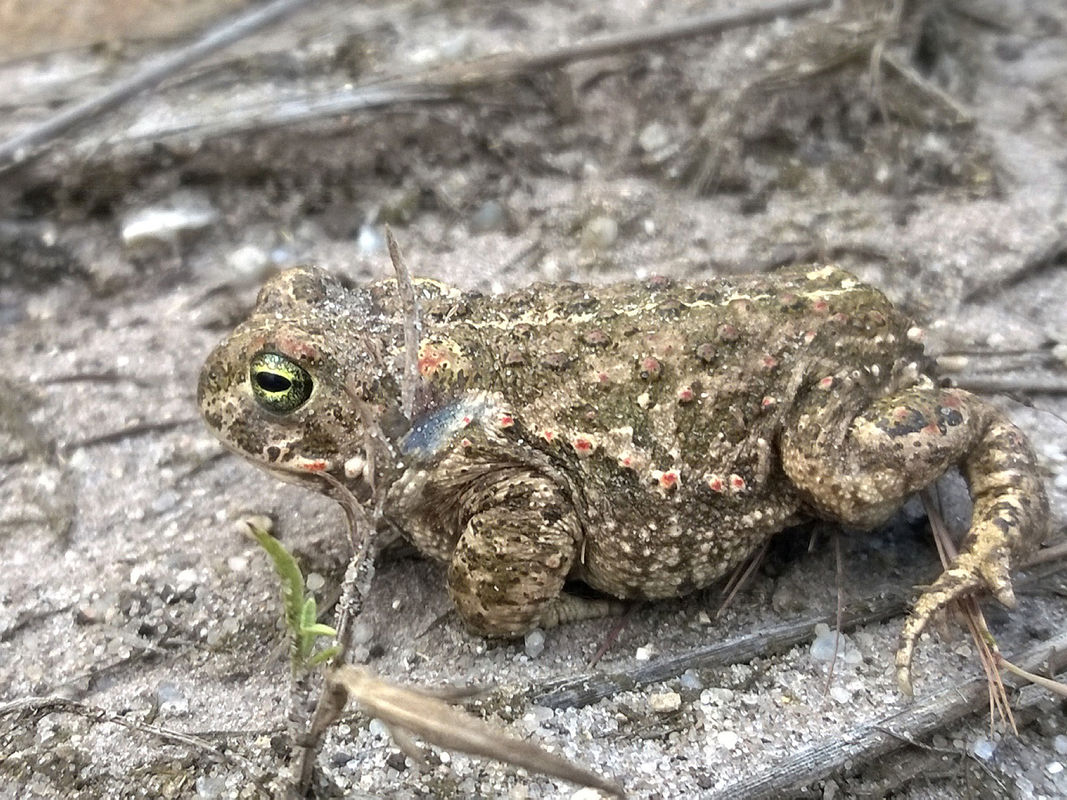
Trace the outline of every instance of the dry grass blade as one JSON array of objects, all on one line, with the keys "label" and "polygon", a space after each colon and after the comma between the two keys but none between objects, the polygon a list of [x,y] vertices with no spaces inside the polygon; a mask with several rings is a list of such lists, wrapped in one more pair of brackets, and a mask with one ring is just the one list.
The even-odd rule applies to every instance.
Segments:
[{"label": "dry grass blade", "polygon": [[1016,665],[1009,661],[998,652],[996,654],[996,662],[998,666],[1036,685],[1047,689],[1063,697],[1067,697],[1067,684],[1053,680],[1026,670]]},{"label": "dry grass blade", "polygon": [[1025,566],[1029,568],[1042,564],[1053,562],[1067,557],[1067,541],[1062,541],[1057,544],[1044,548],[1032,555],[1030,559],[1026,562]]},{"label": "dry grass blade", "polygon": [[636,602],[630,604],[627,608],[625,613],[618,619],[609,631],[601,645],[587,664],[586,667],[590,669],[597,665],[603,657],[617,640],[622,631],[629,621],[636,609],[640,607],[642,603]]},{"label": "dry grass blade", "polygon": [[[235,107],[208,103],[209,108],[187,109],[177,102],[174,111],[158,120],[149,120],[137,131],[120,131],[99,141],[58,137],[73,125],[101,114],[155,83],[202,56],[203,49],[195,50],[193,59],[183,50],[159,70],[154,63],[128,83],[121,83],[70,110],[64,109],[35,128],[0,144],[0,173],[63,143],[89,158],[106,160],[140,145],[174,139],[201,142],[221,137],[328,119],[340,119],[348,115],[403,104],[454,102],[475,87],[505,84],[527,75],[536,75],[582,61],[665,46],[689,39],[712,36],[733,29],[797,17],[831,6],[830,0],[782,0],[747,8],[721,10],[652,26],[618,32],[532,54],[520,50],[471,60],[331,92],[318,92],[282,101],[276,98]],[[275,4],[308,2],[304,0],[277,0],[263,7],[257,19],[266,17]]]},{"label": "dry grass blade", "polygon": [[331,692],[343,691],[349,699],[353,699],[369,714],[379,719],[392,729],[398,729],[439,747],[493,759],[585,786],[592,787],[616,796],[624,796],[621,786],[543,749],[535,744],[512,737],[502,730],[434,698],[378,679],[353,666],[343,666],[333,672],[328,679]]},{"label": "dry grass blade", "polygon": [[[988,682],[991,728],[996,714],[1011,727],[1014,733],[1018,731],[1006,692],[997,667],[998,660],[1002,657],[975,598],[969,597],[956,602],[963,614],[979,655],[979,660]],[[921,495],[943,566],[947,570],[956,557],[957,553],[932,492],[927,488]]]},{"label": "dry grass blade", "polygon": [[828,696],[832,683],[836,664],[839,654],[844,603],[844,576],[843,559],[840,542],[840,534],[835,532],[832,536],[835,556],[836,592],[836,617],[834,649],[828,670],[826,682],[824,687],[823,694]]},{"label": "dry grass blade", "polygon": [[736,569],[723,589],[724,597],[716,612],[715,617],[720,618],[739,592],[748,582],[765,557],[769,549],[771,540],[767,540],[762,546],[747,562]]},{"label": "dry grass blade", "polygon": [[402,398],[402,412],[407,419],[412,419],[417,400],[416,393],[419,386],[418,357],[418,350],[421,327],[420,313],[412,279],[395,237],[390,227],[386,226],[385,232],[389,254],[396,274],[398,292],[403,304],[404,316],[404,325],[405,363],[401,390]]},{"label": "dry grass blade", "polygon": [[131,78],[118,82],[101,93],[65,107],[43,122],[26,131],[0,143],[0,172],[41,154],[47,146],[61,140],[63,135],[92,119],[120,105],[189,65],[283,18],[305,4],[308,0],[275,0],[267,5],[255,6],[234,18],[212,28],[196,41],[149,62]]}]

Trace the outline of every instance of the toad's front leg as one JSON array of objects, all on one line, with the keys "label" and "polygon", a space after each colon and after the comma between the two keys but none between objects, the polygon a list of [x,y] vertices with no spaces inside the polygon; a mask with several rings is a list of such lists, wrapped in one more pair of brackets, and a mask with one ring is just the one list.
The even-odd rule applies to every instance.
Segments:
[{"label": "toad's front leg", "polygon": [[789,476],[819,514],[859,528],[873,528],[890,516],[910,494],[929,485],[953,465],[961,465],[974,502],[971,526],[956,561],[921,595],[903,629],[897,656],[898,683],[910,694],[910,662],[918,637],[932,616],[949,603],[979,589],[989,589],[1005,606],[1015,604],[1010,575],[1012,560],[1035,548],[1047,533],[1048,504],[1032,450],[1024,435],[996,409],[965,391],[918,386],[878,400],[853,418],[832,397],[812,398],[802,404],[793,425],[783,437],[783,465]]},{"label": "toad's front leg", "polygon": [[468,628],[485,636],[518,636],[536,627],[551,627],[564,622],[605,616],[620,608],[615,602],[574,597],[561,590],[575,563],[583,534],[579,519],[569,498],[554,480],[529,469],[509,470],[478,493],[470,515],[452,553],[447,574],[450,596]]}]

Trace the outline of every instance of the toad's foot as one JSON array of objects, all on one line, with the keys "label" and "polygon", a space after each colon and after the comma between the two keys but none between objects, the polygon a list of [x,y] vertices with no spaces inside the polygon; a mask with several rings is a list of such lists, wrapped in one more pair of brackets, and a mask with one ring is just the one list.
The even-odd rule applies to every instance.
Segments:
[{"label": "toad's foot", "polygon": [[990,591],[1005,607],[1013,608],[1016,602],[1010,575],[1013,560],[1025,555],[1040,543],[1047,530],[1048,505],[1032,450],[1017,428],[997,413],[991,411],[988,426],[972,451],[964,457],[963,467],[974,501],[971,527],[956,561],[921,595],[903,629],[896,659],[898,684],[905,694],[911,695],[911,659],[919,636],[933,615],[953,601],[980,590]]},{"label": "toad's foot", "polygon": [[918,637],[934,614],[953,601],[979,590],[988,590],[1009,608],[1015,601],[1010,578],[1011,562],[1037,547],[1047,532],[1048,504],[1032,449],[1020,431],[997,410],[965,391],[918,386],[876,401],[853,420],[842,438],[834,438],[845,409],[835,407],[832,396],[827,404],[812,402],[802,409],[795,430],[784,434],[783,464],[798,488],[807,493],[809,503],[825,516],[860,528],[873,528],[885,520],[912,493],[932,483],[952,465],[961,465],[974,502],[971,527],[960,548],[960,556],[919,599],[903,630],[896,661],[898,682],[906,695],[911,693],[910,665]]},{"label": "toad's foot", "polygon": [[911,665],[915,649],[920,635],[934,615],[953,601],[962,599],[979,590],[988,589],[1006,607],[1013,608],[1016,602],[1006,561],[982,561],[973,551],[962,555],[953,566],[945,570],[932,585],[927,588],[916,603],[902,630],[896,657],[897,682],[902,692],[909,696],[913,694],[911,675]]}]

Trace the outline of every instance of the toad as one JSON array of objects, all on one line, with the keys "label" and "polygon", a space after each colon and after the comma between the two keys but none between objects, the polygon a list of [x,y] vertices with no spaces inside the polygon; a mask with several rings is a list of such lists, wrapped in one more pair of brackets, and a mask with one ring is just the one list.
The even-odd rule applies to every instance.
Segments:
[{"label": "toad", "polygon": [[[383,518],[423,553],[447,564],[447,590],[470,630],[488,636],[519,636],[534,628],[607,614],[618,604],[565,593],[564,582],[578,579],[611,598],[671,598],[701,589],[736,569],[774,533],[813,517],[863,531],[879,527],[914,493],[956,465],[961,468],[974,502],[973,520],[956,562],[922,593],[903,627],[897,661],[899,683],[909,691],[911,656],[920,632],[939,608],[969,593],[988,589],[1003,605],[1014,605],[1010,567],[1040,542],[1048,526],[1048,502],[1027,437],[998,410],[969,392],[937,385],[923,352],[920,331],[878,291],[834,266],[808,265],[765,275],[727,277],[686,285],[662,279],[597,287],[569,283],[545,284],[497,295],[463,291],[429,279],[416,279],[418,398],[410,409],[404,408],[405,326],[415,324],[394,279],[354,286],[318,268],[292,268],[264,285],[252,315],[212,352],[201,373],[197,399],[207,425],[227,447],[279,477],[327,492],[325,472],[363,498],[369,483],[384,488]],[[385,458],[366,459],[368,417],[385,443]]]}]

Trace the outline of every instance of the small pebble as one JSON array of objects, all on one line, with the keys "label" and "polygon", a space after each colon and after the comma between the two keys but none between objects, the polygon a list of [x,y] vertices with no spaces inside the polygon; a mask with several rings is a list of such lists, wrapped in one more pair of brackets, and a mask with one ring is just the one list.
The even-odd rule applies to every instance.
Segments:
[{"label": "small pebble", "polygon": [[835,653],[843,649],[837,642],[837,637],[835,632],[830,630],[825,624],[820,624],[815,627],[816,638],[813,641],[810,647],[810,654],[813,659],[817,661],[826,662],[832,661],[835,657]]},{"label": "small pebble", "polygon": [[177,505],[181,498],[178,493],[171,489],[167,489],[158,493],[153,500],[151,504],[151,510],[155,513],[159,514],[169,510]]},{"label": "small pebble", "polygon": [[704,687],[698,673],[690,668],[681,674],[679,681],[682,688],[692,690],[699,690]]},{"label": "small pebble", "polygon": [[1067,735],[1060,734],[1053,737],[1053,748],[1057,754],[1063,755],[1067,755]]},{"label": "small pebble", "polygon": [[539,629],[533,629],[524,636],[524,649],[527,656],[532,659],[540,656],[543,652],[545,648],[546,637],[543,631]]},{"label": "small pebble", "polygon": [[848,704],[852,699],[852,693],[844,687],[838,686],[832,686],[829,692],[831,699],[840,704]]},{"label": "small pebble", "polygon": [[728,750],[733,750],[737,745],[739,741],[739,735],[732,731],[727,730],[719,732],[716,736],[716,743],[722,748]]},{"label": "small pebble", "polygon": [[611,217],[600,215],[589,220],[583,228],[580,242],[582,249],[589,251],[600,251],[611,247],[617,239],[619,231],[617,222]]},{"label": "small pebble", "polygon": [[986,761],[990,760],[994,755],[996,748],[996,743],[984,738],[980,738],[975,741],[972,750],[975,757],[981,760]]},{"label": "small pebble", "polygon": [[1051,761],[1045,767],[1045,771],[1050,775],[1057,775],[1064,771],[1063,763],[1056,761]]},{"label": "small pebble", "polygon": [[732,702],[734,698],[734,691],[728,688],[716,687],[710,687],[702,692],[700,698],[702,704],[709,705],[726,705]]},{"label": "small pebble", "polygon": [[667,147],[670,143],[670,132],[665,125],[657,121],[654,121],[643,128],[638,136],[638,144],[645,153],[649,154],[653,154]]},{"label": "small pebble", "polygon": [[193,195],[175,197],[171,204],[137,209],[126,216],[122,222],[121,235],[124,245],[128,248],[134,248],[154,242],[173,243],[181,234],[206,228],[213,224],[218,218],[218,213],[205,198]]},{"label": "small pebble", "polygon": [[195,570],[191,568],[180,570],[174,577],[176,591],[179,595],[183,595],[190,590],[199,585],[200,581],[199,576]]},{"label": "small pebble", "polygon": [[553,709],[546,707],[534,705],[530,707],[528,711],[523,715],[523,720],[535,726],[545,723],[552,719],[554,715]]},{"label": "small pebble", "polygon": [[681,696],[676,692],[669,691],[652,694],[649,698],[649,703],[652,710],[658,713],[667,713],[679,710],[681,706]]},{"label": "small pebble", "polygon": [[196,796],[208,800],[223,797],[227,790],[226,782],[224,778],[220,776],[202,776],[197,777],[195,782]]},{"label": "small pebble", "polygon": [[161,714],[168,716],[180,716],[189,712],[189,702],[175,683],[168,681],[162,681],[157,685],[155,701]]},{"label": "small pebble", "polygon": [[649,661],[655,653],[655,649],[650,645],[646,645],[637,648],[635,652],[635,659],[638,661]]},{"label": "small pebble", "polygon": [[364,224],[360,226],[356,241],[358,250],[362,255],[369,256],[374,255],[381,251],[384,247],[385,242],[384,238],[373,225]]},{"label": "small pebble", "polygon": [[229,253],[226,257],[227,266],[240,276],[249,280],[260,280],[266,277],[266,273],[272,264],[269,253],[262,248],[251,244],[246,244]]}]

